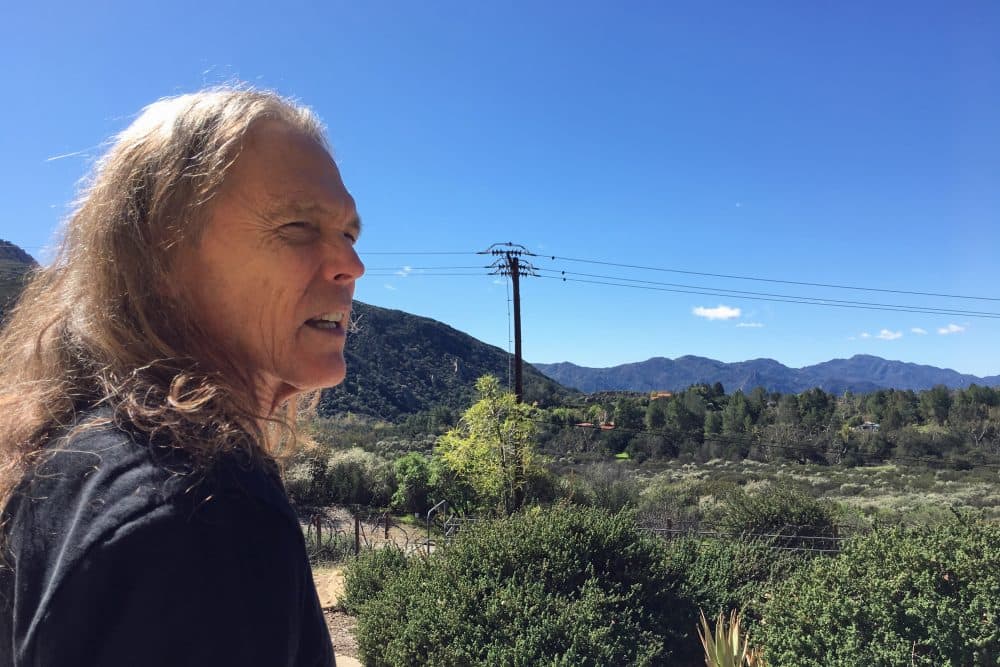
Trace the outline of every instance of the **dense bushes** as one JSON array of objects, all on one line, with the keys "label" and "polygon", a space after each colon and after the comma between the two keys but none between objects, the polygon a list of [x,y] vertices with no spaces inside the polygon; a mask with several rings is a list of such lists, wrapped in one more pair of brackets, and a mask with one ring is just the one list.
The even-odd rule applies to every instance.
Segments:
[{"label": "dense bushes", "polygon": [[308,505],[361,504],[384,507],[388,505],[396,486],[392,466],[389,462],[376,455],[357,448],[331,452],[327,458],[316,456],[303,457],[288,468],[285,476],[286,490],[295,502]]},{"label": "dense bushes", "polygon": [[[358,641],[368,665],[440,664],[553,665],[663,664],[680,658],[691,659],[698,647],[694,632],[697,611],[678,594],[679,578],[668,569],[661,545],[638,528],[631,514],[611,515],[601,510],[559,507],[548,511],[530,510],[505,520],[487,522],[461,535],[452,545],[428,558],[416,557],[382,589],[349,598],[359,609]],[[378,560],[358,560],[352,567],[349,582],[376,581],[386,564]],[[371,591],[376,587],[360,585],[356,588]]]},{"label": "dense bushes", "polygon": [[341,603],[348,613],[358,614],[364,603],[380,594],[387,583],[400,576],[407,568],[409,564],[404,551],[394,546],[388,546],[383,548],[366,550],[360,554],[345,572],[344,593]]},{"label": "dense bushes", "polygon": [[766,607],[759,637],[765,648],[766,663],[774,667],[785,665],[908,665],[963,666],[1000,664],[1000,526],[955,522],[928,530],[882,529],[850,542],[836,558],[817,558],[776,589]]},{"label": "dense bushes", "polygon": [[752,627],[761,617],[764,606],[777,584],[789,577],[791,573],[805,565],[809,560],[804,553],[769,548],[758,541],[745,541],[738,538],[703,540],[680,538],[665,543],[669,569],[677,574],[680,580],[679,593],[711,618],[719,613],[740,610],[747,626]]},{"label": "dense bushes", "polygon": [[721,531],[733,535],[772,536],[769,541],[780,542],[779,546],[799,546],[808,548],[816,545],[811,537],[832,537],[836,535],[836,530],[833,507],[828,503],[808,495],[792,486],[769,486],[755,493],[749,493],[742,489],[733,491],[726,495],[717,510],[718,517],[716,524]]}]

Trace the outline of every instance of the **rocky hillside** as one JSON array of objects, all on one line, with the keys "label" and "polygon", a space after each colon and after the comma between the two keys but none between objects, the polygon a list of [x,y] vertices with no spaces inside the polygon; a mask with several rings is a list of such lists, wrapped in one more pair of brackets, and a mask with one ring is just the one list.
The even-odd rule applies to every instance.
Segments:
[{"label": "rocky hillside", "polygon": [[[392,420],[439,405],[458,410],[468,407],[474,395],[473,386],[477,378],[486,373],[493,374],[507,382],[509,355],[502,349],[482,342],[441,322],[403,312],[355,302],[354,313],[359,322],[359,331],[349,335],[346,353],[348,368],[347,379],[338,387],[325,391],[320,404],[321,413],[358,412]],[[573,393],[526,364],[524,371],[525,401],[546,405]]]},{"label": "rocky hillside", "polygon": [[25,274],[37,264],[31,256],[18,246],[8,241],[0,239],[0,319],[2,319],[4,312],[8,310],[23,286]]}]

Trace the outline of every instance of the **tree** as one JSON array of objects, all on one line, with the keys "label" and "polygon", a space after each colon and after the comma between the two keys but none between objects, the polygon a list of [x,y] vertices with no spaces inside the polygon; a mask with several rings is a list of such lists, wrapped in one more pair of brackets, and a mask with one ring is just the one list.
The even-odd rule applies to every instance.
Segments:
[{"label": "tree", "polygon": [[613,420],[617,428],[631,430],[641,430],[644,425],[644,412],[642,407],[635,398],[627,397],[623,397],[616,402]]},{"label": "tree", "polygon": [[737,390],[732,396],[729,402],[722,411],[722,432],[727,435],[737,435],[746,433],[750,431],[752,427],[752,422],[746,398],[741,390]]},{"label": "tree", "polygon": [[398,486],[392,498],[392,504],[395,508],[408,512],[423,512],[430,506],[429,495],[431,488],[431,467],[429,459],[419,452],[410,452],[396,459],[394,466],[394,471]]},{"label": "tree", "polygon": [[777,407],[777,423],[796,426],[800,423],[801,418],[799,413],[798,400],[794,394],[783,394],[779,400]]},{"label": "tree", "polygon": [[931,389],[921,393],[919,401],[920,409],[922,414],[927,421],[943,425],[947,419],[949,411],[951,407],[952,400],[950,392],[944,385],[937,385]]},{"label": "tree", "polygon": [[502,391],[495,376],[485,375],[476,382],[476,390],[481,398],[465,411],[458,425],[439,438],[435,449],[437,454],[459,481],[468,484],[474,492],[479,509],[495,509],[503,513],[510,513],[518,509],[524,502],[527,483],[536,468],[534,448],[535,424],[532,417],[533,408],[517,402],[513,393]]},{"label": "tree", "polygon": [[666,406],[666,401],[662,399],[650,401],[647,407],[645,417],[645,425],[651,430],[662,430],[665,426],[667,421]]}]

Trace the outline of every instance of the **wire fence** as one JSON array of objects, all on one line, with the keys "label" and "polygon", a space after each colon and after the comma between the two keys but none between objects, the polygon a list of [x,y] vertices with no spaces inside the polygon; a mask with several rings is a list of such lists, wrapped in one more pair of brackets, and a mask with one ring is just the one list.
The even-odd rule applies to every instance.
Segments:
[{"label": "wire fence", "polygon": [[[464,531],[489,519],[482,517],[461,515],[444,511],[414,515],[412,520],[393,515],[388,509],[363,506],[300,509],[300,521],[311,561],[341,561],[364,551],[392,546],[409,554],[429,554],[441,547],[447,547]],[[841,524],[819,528],[812,526],[787,525],[754,531],[733,532],[707,522],[680,517],[654,515],[640,518],[640,529],[665,541],[684,539],[699,541],[719,540],[738,541],[773,550],[832,555],[839,553],[846,542],[871,530],[870,526]]]}]

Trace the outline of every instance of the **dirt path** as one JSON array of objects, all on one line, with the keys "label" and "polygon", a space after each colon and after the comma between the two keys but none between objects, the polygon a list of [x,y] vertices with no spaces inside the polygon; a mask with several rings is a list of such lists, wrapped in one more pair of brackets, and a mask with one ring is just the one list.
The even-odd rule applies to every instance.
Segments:
[{"label": "dirt path", "polygon": [[343,568],[319,566],[313,569],[313,577],[336,654],[338,667],[355,667],[361,663],[357,661],[359,655],[358,646],[354,634],[357,623],[355,618],[339,609],[339,602],[344,590]]}]

